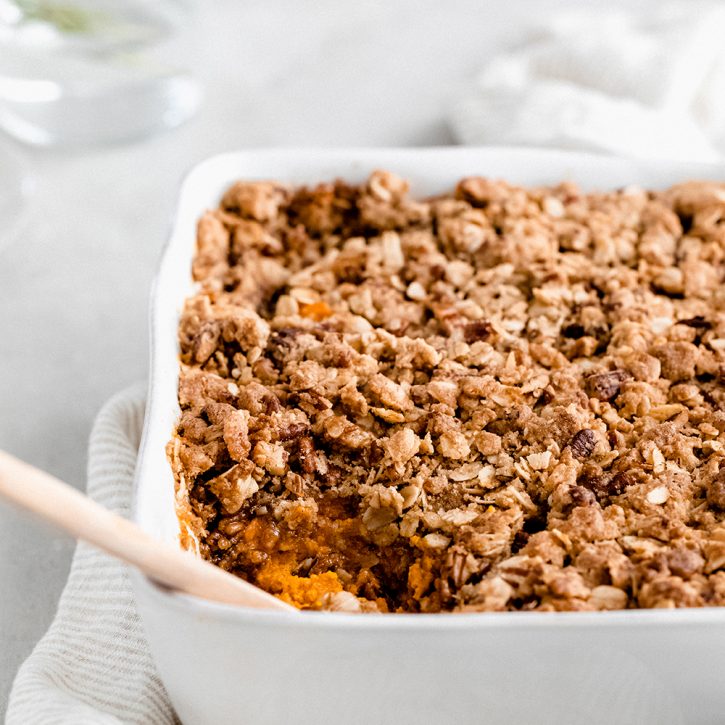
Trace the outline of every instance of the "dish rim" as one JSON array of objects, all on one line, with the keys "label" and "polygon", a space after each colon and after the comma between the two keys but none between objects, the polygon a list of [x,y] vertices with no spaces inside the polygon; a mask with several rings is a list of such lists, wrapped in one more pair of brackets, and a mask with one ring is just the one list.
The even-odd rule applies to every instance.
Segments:
[{"label": "dish rim", "polygon": [[[183,175],[170,218],[167,233],[151,288],[149,310],[149,373],[145,414],[133,482],[131,519],[142,527],[139,506],[149,448],[157,443],[150,436],[151,423],[164,401],[159,400],[157,383],[163,373],[159,339],[162,301],[159,294],[162,279],[166,275],[181,227],[180,221],[190,189],[198,177],[228,163],[238,163],[242,168],[245,160],[262,161],[284,156],[297,162],[312,157],[330,162],[390,165],[396,156],[403,160],[418,156],[430,158],[469,155],[501,157],[505,156],[542,163],[548,160],[557,164],[586,162],[596,166],[616,168],[625,164],[670,175],[682,172],[682,182],[699,176],[713,177],[715,170],[725,180],[725,165],[658,160],[636,160],[583,151],[516,146],[433,146],[429,147],[334,147],[328,148],[272,147],[222,152],[198,161]],[[725,607],[713,607],[670,609],[636,609],[590,612],[524,612],[514,611],[458,613],[369,613],[364,615],[339,612],[292,612],[261,610],[218,603],[167,589],[136,570],[131,570],[131,577],[135,592],[155,604],[197,617],[245,625],[345,629],[388,629],[437,631],[495,627],[525,629],[635,626],[639,628],[680,625],[703,626],[725,622]],[[387,158],[382,164],[375,160],[380,157]]]}]

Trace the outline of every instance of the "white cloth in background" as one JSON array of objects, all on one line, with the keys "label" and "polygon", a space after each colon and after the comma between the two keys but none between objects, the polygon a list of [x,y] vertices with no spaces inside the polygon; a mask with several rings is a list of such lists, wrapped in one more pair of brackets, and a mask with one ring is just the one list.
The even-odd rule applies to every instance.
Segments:
[{"label": "white cloth in background", "polygon": [[[77,546],[68,581],[62,594],[54,621],[20,669],[11,691],[6,723],[10,725],[115,725],[130,723],[149,725],[166,725],[177,721],[152,661],[137,612],[126,566],[82,542]],[[133,477],[144,414],[145,385],[137,385],[111,398],[98,415],[90,438],[87,494],[111,510],[126,517],[130,512]]]},{"label": "white cloth in background", "polygon": [[464,144],[541,145],[608,152],[635,158],[656,158],[693,161],[719,161],[725,154],[725,3],[678,2],[651,6],[646,13],[610,10],[576,11],[548,19],[524,45],[486,63],[467,96],[455,105],[450,121],[456,138]]}]

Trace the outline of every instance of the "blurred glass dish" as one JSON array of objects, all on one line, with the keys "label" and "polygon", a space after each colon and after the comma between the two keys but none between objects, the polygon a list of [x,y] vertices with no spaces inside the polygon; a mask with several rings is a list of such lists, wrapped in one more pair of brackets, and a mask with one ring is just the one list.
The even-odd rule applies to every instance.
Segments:
[{"label": "blurred glass dish", "polygon": [[189,61],[189,47],[193,29],[190,22],[192,5],[182,0],[0,0],[0,128],[26,143],[42,146],[86,146],[138,139],[178,125],[196,112],[200,98],[199,87],[183,64]]},{"label": "blurred glass dish", "polygon": [[27,209],[27,199],[32,189],[32,179],[27,173],[25,164],[19,155],[15,151],[4,145],[0,145],[0,251],[14,239],[20,227]]}]

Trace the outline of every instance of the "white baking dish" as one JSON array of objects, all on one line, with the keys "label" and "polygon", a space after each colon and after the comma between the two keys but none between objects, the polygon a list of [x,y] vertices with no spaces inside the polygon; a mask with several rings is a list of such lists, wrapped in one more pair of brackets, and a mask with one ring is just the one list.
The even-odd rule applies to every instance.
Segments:
[{"label": "white baking dish", "polygon": [[[138,574],[134,578],[138,604],[161,677],[182,720],[187,723],[562,723],[664,725],[725,722],[725,609],[634,611],[599,613],[493,613],[461,615],[350,615],[334,613],[271,613],[228,607],[165,591]],[[184,299],[192,290],[190,275],[197,217],[207,208],[216,206],[224,189],[235,179],[276,179],[306,183],[340,177],[359,182],[374,168],[388,168],[412,180],[415,193],[427,194],[451,187],[462,175],[480,174],[532,185],[572,179],[588,189],[639,185],[655,188],[692,178],[725,178],[725,168],[634,162],[577,153],[499,148],[389,149],[243,151],[214,157],[196,166],[183,183],[171,237],[155,284],[151,316],[152,350],[149,396],[143,441],[136,476],[135,518],[149,533],[168,541],[177,541],[172,476],[163,451],[177,417],[177,318]]]}]

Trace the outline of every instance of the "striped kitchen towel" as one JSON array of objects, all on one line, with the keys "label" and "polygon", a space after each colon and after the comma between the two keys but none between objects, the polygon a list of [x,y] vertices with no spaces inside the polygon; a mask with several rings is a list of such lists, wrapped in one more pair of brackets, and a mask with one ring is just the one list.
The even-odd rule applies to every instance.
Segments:
[{"label": "striped kitchen towel", "polygon": [[[76,725],[114,725],[129,723],[160,725],[178,722],[153,663],[136,608],[126,565],[83,543],[78,543],[68,581],[62,594],[54,621],[20,669],[12,688],[7,715],[7,725],[61,724]],[[133,475],[144,416],[145,385],[138,384],[114,396],[104,407],[96,419],[90,439],[88,474],[88,495],[117,514],[128,516],[131,506]]]}]

